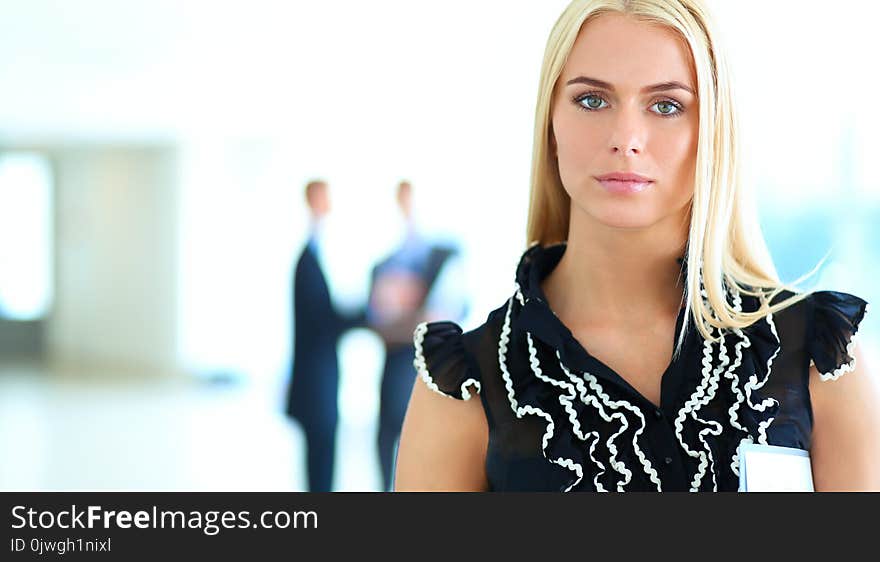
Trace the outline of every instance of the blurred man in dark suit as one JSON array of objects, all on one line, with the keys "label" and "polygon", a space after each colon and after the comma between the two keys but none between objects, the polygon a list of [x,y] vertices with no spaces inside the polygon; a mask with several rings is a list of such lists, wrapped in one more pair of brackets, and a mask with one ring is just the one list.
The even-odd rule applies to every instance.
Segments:
[{"label": "blurred man in dark suit", "polygon": [[457,320],[464,316],[466,306],[460,286],[460,271],[452,267],[458,250],[452,246],[432,243],[418,232],[412,213],[412,189],[409,182],[403,181],[398,185],[397,202],[405,222],[405,235],[400,245],[386,258],[373,268],[367,314],[368,325],[383,339],[386,354],[381,383],[377,447],[385,491],[391,490],[396,448],[415,378],[413,332],[419,322],[442,319]]},{"label": "blurred man in dark suit", "polygon": [[328,187],[325,181],[312,181],[306,187],[306,196],[311,218],[309,238],[297,262],[294,275],[293,308],[293,357],[287,404],[287,414],[300,423],[306,437],[309,492],[331,492],[334,470],[336,434],[338,419],[337,399],[339,378],[337,343],[343,332],[363,323],[363,318],[348,318],[338,313],[332,304],[330,292],[320,262],[322,221],[330,210]]}]

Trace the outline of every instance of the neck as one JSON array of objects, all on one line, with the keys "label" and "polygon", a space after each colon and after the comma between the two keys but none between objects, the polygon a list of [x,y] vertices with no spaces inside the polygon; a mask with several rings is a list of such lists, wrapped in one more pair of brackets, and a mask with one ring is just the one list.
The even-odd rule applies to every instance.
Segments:
[{"label": "neck", "polygon": [[312,214],[309,220],[309,231],[310,235],[320,234],[324,223],[323,216],[320,216]]},{"label": "neck", "polygon": [[645,229],[623,229],[610,227],[585,216],[572,214],[566,250],[558,265],[544,281],[543,288],[552,309],[569,325],[643,325],[647,319],[677,315],[682,303],[684,280],[680,279],[682,266],[676,260],[683,256],[688,233],[685,214],[675,214]]}]

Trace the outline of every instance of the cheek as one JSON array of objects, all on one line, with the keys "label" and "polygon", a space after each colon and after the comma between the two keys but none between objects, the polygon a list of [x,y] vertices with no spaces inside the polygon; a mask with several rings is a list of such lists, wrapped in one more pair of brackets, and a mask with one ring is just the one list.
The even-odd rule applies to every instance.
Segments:
[{"label": "cheek", "polygon": [[585,120],[578,121],[576,116],[567,115],[566,112],[557,112],[553,117],[553,128],[557,146],[556,151],[560,173],[563,177],[577,174],[579,169],[586,174],[591,159],[601,154],[601,134],[596,130],[585,125]]},{"label": "cheek", "polygon": [[696,155],[697,142],[696,133],[688,130],[677,130],[672,130],[659,135],[653,151],[667,163],[675,163],[679,168],[695,161]]},{"label": "cheek", "polygon": [[653,151],[656,156],[656,160],[665,169],[671,184],[679,186],[685,191],[692,190],[692,186],[695,169],[697,145],[697,130],[692,130],[683,131],[679,130],[658,138]]}]

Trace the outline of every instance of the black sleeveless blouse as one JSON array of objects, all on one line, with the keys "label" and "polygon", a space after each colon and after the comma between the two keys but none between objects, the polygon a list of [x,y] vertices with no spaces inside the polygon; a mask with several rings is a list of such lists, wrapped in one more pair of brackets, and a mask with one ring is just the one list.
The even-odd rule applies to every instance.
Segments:
[{"label": "black sleeveless blouse", "polygon": [[[832,380],[855,368],[851,344],[868,305],[862,298],[835,291],[814,291],[803,300],[740,330],[726,330],[716,344],[704,339],[690,320],[681,351],[662,374],[659,409],[610,368],[588,353],[548,306],[540,285],[565,252],[565,243],[549,247],[533,246],[524,253],[516,270],[516,291],[505,304],[490,313],[485,323],[466,334],[456,323],[445,321],[420,324],[414,332],[415,366],[421,380],[431,389],[450,398],[468,400],[478,395],[488,420],[489,436],[485,468],[490,491],[736,491],[738,487],[737,447],[742,440],[810,450],[813,418],[808,385],[810,364],[815,364],[823,381]],[[750,312],[759,309],[758,297],[727,291],[731,305]],[[676,341],[685,319],[682,308],[676,326]]]}]

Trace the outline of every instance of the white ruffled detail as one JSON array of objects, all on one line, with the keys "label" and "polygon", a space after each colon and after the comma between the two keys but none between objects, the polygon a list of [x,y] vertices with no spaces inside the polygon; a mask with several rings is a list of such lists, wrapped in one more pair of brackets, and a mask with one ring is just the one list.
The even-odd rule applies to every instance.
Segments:
[{"label": "white ruffled detail", "polygon": [[[656,471],[638,444],[638,438],[644,431],[646,427],[646,421],[641,411],[635,406],[624,400],[613,401],[603,389],[595,376],[586,372],[582,373],[593,391],[602,402],[597,402],[594,396],[587,394],[587,390],[582,381],[568,370],[562,362],[557,351],[560,366],[565,374],[576,384],[580,393],[581,400],[586,404],[596,407],[601,417],[607,422],[619,415],[621,420],[626,420],[622,413],[616,412],[610,416],[604,411],[603,405],[615,410],[623,408],[633,413],[639,418],[641,425],[634,435],[632,441],[634,451],[650,481],[656,485],[658,491],[662,491],[662,484]],[[612,440],[609,438],[608,447],[612,454],[612,465],[616,459],[617,450],[615,445],[612,449]],[[626,482],[618,483],[618,491],[623,491],[621,486],[629,482],[631,472],[627,469],[627,475]],[[628,421],[613,438],[624,432],[628,425]],[[620,467],[625,468],[623,464],[619,462]]]},{"label": "white ruffled detail", "polygon": [[676,436],[683,450],[691,457],[696,458],[700,458],[700,453],[689,448],[683,437],[682,430],[683,432],[683,422],[687,415],[690,404],[688,400],[679,412],[674,422]]},{"label": "white ruffled detail", "polygon": [[[414,329],[414,337],[415,357],[413,364],[417,372],[428,388],[441,395],[452,399],[456,399],[456,397],[441,390],[435,382],[428,371],[423,351],[423,343],[424,337],[427,332],[427,322],[422,322]],[[481,392],[481,383],[473,378],[469,378],[462,383],[460,389],[463,401],[469,400],[472,396],[467,387],[472,385],[476,393]]]},{"label": "white ruffled detail", "polygon": [[[724,376],[731,381],[731,390],[736,398],[735,402],[728,410],[731,426],[748,434],[748,430],[737,420],[737,413],[740,407],[745,401],[745,397],[739,388],[739,378],[736,372],[742,362],[743,357],[742,350],[743,347],[750,347],[751,343],[744,333],[741,329],[736,328],[732,331],[741,339],[734,345],[735,357]],[[733,296],[733,304],[735,311],[741,312],[742,299],[738,291],[734,291]],[[731,464],[731,469],[736,476],[739,476],[739,462],[738,455],[734,452]]]},{"label": "white ruffled detail", "polygon": [[[850,361],[841,365],[833,371],[828,373],[819,373],[820,381],[831,381],[836,380],[845,374],[854,371],[856,367],[856,358],[854,352],[858,330],[850,336],[850,340],[846,347],[846,354],[850,359]],[[865,308],[864,315],[867,315],[868,310],[868,306],[866,303]],[[812,358],[809,365],[814,366]]]},{"label": "white ruffled detail", "polygon": [[[694,478],[691,483],[690,492],[697,492],[701,481],[709,464],[709,461],[705,450],[692,450],[685,441],[683,434],[684,422],[689,414],[694,419],[698,419],[695,413],[700,406],[701,400],[710,384],[712,376],[712,366],[711,361],[712,353],[710,340],[705,338],[702,363],[702,379],[700,384],[679,411],[674,421],[675,434],[682,448],[690,457],[699,459],[698,466]],[[700,290],[703,298],[707,297],[705,290]],[[705,444],[702,438],[702,431],[697,436]]]},{"label": "white ruffled detail", "polygon": [[[614,440],[627,430],[629,423],[621,412],[615,412],[609,415],[605,410],[602,404],[595,397],[587,393],[586,388],[582,380],[574,375],[560,362],[560,366],[565,374],[577,387],[580,395],[581,401],[588,405],[595,407],[603,420],[610,423],[615,419],[619,420],[621,425],[620,429],[609,438],[606,445],[610,453],[609,461],[611,465],[623,478],[617,482],[616,487],[617,491],[621,492],[625,491],[624,487],[631,481],[632,473],[625,465],[625,464],[617,459],[618,451],[617,447],[614,443]],[[602,485],[597,481],[601,474],[597,474],[594,479],[594,483],[598,489]],[[584,377],[592,377],[588,373],[584,373]]]},{"label": "white ruffled detail", "polygon": [[599,467],[599,471],[594,478],[594,485],[597,492],[607,492],[607,489],[598,481],[599,477],[605,473],[605,466],[600,461],[595,458],[595,449],[599,442],[600,437],[597,431],[593,431],[588,434],[594,439],[589,450],[589,458]]},{"label": "white ruffled detail", "polygon": [[[595,430],[585,434],[581,429],[580,423],[577,417],[577,413],[572,405],[575,395],[571,393],[567,396],[560,396],[560,402],[568,413],[570,422],[572,423],[574,433],[583,441],[592,440],[589,450],[589,456],[591,460],[599,469],[593,480],[594,485],[597,492],[609,492],[598,479],[605,474],[605,467],[595,456],[595,449],[600,439],[599,433]],[[572,391],[570,385],[568,390]]]},{"label": "white ruffled detail", "polygon": [[[767,408],[778,404],[777,400],[771,397],[766,398],[761,402],[757,404],[753,403],[752,398],[752,392],[763,387],[769,379],[773,361],[781,350],[780,339],[777,332],[772,313],[769,313],[765,318],[777,342],[777,347],[773,354],[768,358],[766,375],[763,380],[759,381],[757,375],[753,373],[745,385],[747,402],[750,408],[763,413]],[[766,430],[775,418],[769,418],[769,419],[759,423],[759,428],[758,443],[767,445],[767,437]]]},{"label": "white ruffled detail", "polygon": [[[712,345],[710,339],[703,340],[702,379],[699,385],[682,407],[674,420],[675,432],[680,444],[688,455],[699,460],[696,472],[691,483],[690,492],[697,492],[708,467],[713,483],[713,490],[717,492],[717,479],[712,451],[705,439],[707,435],[720,436],[724,427],[715,420],[704,420],[697,415],[698,410],[708,404],[716,395],[721,376],[730,362],[725,345],[725,334],[720,332],[719,353],[720,364],[713,370],[712,365]],[[683,424],[688,415],[696,421],[706,426],[698,432],[697,438],[702,445],[702,450],[692,450],[683,439]],[[738,402],[728,411],[735,426],[741,427],[734,417]],[[735,306],[742,303],[738,295],[734,290],[734,300]],[[741,343],[737,348],[738,357],[737,362],[741,362]],[[707,299],[706,289],[701,289],[702,298]],[[734,369],[733,364],[724,376],[728,376]]]},{"label": "white ruffled detail", "polygon": [[[573,386],[562,381],[555,380],[543,374],[531,334],[526,334],[531,366],[533,372],[538,379],[557,387],[565,390],[568,394],[566,395],[560,394],[559,401],[568,414],[568,417],[572,425],[573,433],[580,439],[585,442],[593,439],[590,449],[590,459],[600,468],[600,474],[604,473],[604,466],[594,456],[595,447],[599,439],[598,432],[583,433],[580,422],[577,417],[577,413],[572,404],[576,396],[575,391]],[[597,481],[598,477],[594,481],[597,491],[602,492],[607,492],[603,485]]]},{"label": "white ruffled detail", "polygon": [[[736,420],[736,413],[740,405],[745,398],[738,388],[738,377],[735,373],[735,369],[742,363],[742,345],[749,346],[750,342],[739,329],[734,331],[742,338],[735,346],[736,357],[733,363],[730,362],[725,341],[726,334],[722,331],[720,335],[719,348],[719,355],[720,363],[713,372],[710,380],[708,393],[705,398],[700,399],[695,409],[691,411],[691,416],[696,420],[708,426],[698,433],[698,438],[701,442],[708,456],[710,473],[713,481],[713,491],[717,491],[717,477],[714,467],[714,459],[710,448],[705,440],[705,435],[710,434],[716,437],[720,436],[723,431],[723,426],[715,421],[707,421],[698,417],[696,413],[699,408],[706,405],[715,397],[723,372],[725,378],[732,379],[732,390],[737,398],[736,402],[728,409],[731,425],[747,433],[746,429]],[[736,311],[741,311],[742,300],[738,290],[734,289],[730,290],[733,300],[733,306]],[[704,350],[703,366],[704,380],[707,373],[705,369],[711,360],[711,349],[707,346]],[[738,460],[734,459],[731,465],[734,472],[738,477]],[[699,479],[695,478],[694,486],[699,488]],[[697,391],[698,395],[705,386],[701,386]]]},{"label": "white ruffled detail", "polygon": [[[563,458],[552,459],[547,456],[547,448],[554,432],[555,426],[553,419],[549,414],[538,408],[527,405],[520,407],[515,397],[512,380],[506,365],[506,358],[510,333],[510,321],[514,297],[510,297],[508,306],[499,340],[498,354],[499,358],[499,364],[511,407],[518,419],[527,414],[536,415],[543,418],[547,423],[542,442],[542,454],[551,462],[564,467],[574,472],[577,477],[575,481],[563,491],[568,492],[583,480],[583,467],[571,459]],[[519,287],[517,283],[515,296],[522,299]]]},{"label": "white ruffled detail", "polygon": [[[700,399],[690,415],[697,421],[708,426],[698,433],[698,438],[703,445],[703,447],[708,456],[710,473],[712,477],[713,485],[713,491],[717,491],[717,479],[714,467],[714,460],[711,449],[705,440],[705,435],[710,434],[716,437],[722,433],[723,429],[722,425],[715,421],[707,421],[697,416],[697,412],[701,407],[706,405],[714,398],[717,391],[720,380],[721,374],[729,363],[729,357],[726,352],[725,341],[725,337],[722,332],[719,347],[719,356],[721,360],[720,364],[712,373],[709,383],[708,391],[705,397]],[[694,485],[699,487],[699,481]]]},{"label": "white ruffled detail", "polygon": [[510,331],[510,320],[513,303],[513,296],[509,300],[504,322],[501,333],[499,337],[499,348],[498,350],[499,364],[508,394],[508,399],[514,412],[520,417],[518,413],[518,405],[512,385],[512,381],[506,366],[506,357]]},{"label": "white ruffled detail", "polygon": [[760,422],[758,430],[758,442],[761,444],[768,444],[767,437],[767,429],[769,426],[776,418],[772,417]]},{"label": "white ruffled detail", "polygon": [[588,375],[588,381],[591,387],[607,405],[613,408],[622,407],[628,410],[638,417],[641,423],[639,429],[634,433],[632,442],[634,451],[650,481],[655,484],[658,492],[662,492],[662,485],[658,473],[654,468],[642,450],[638,445],[638,439],[643,433],[646,428],[646,421],[644,416],[638,408],[625,400],[610,401],[607,395],[602,392],[597,380],[594,376]]},{"label": "white ruffled detail", "polygon": [[[608,416],[594,397],[587,395],[585,387],[580,379],[572,375],[562,363],[560,358],[559,363],[565,373],[578,387],[582,401],[586,404],[595,406],[604,420],[609,422],[617,417],[621,423],[621,429],[610,437],[606,445],[611,453],[609,462],[616,471],[623,476],[623,480],[617,482],[617,492],[623,492],[625,486],[631,481],[632,473],[623,462],[617,460],[618,450],[613,441],[630,426],[624,415],[618,411]],[[604,392],[595,377],[588,373],[583,373],[589,382],[592,389],[597,393],[604,404],[613,409],[625,408],[639,417],[642,426],[635,432],[633,439],[634,451],[649,478],[657,487],[658,491],[662,491],[659,475],[636,442],[647,426],[642,413],[634,406],[625,400],[613,401]],[[539,379],[566,390],[570,393],[568,397],[560,395],[560,402],[569,414],[576,436],[585,442],[592,435],[597,441],[599,437],[596,431],[585,434],[580,430],[580,423],[571,402],[575,398],[574,389],[562,382],[543,376],[531,335],[527,334],[532,370]],[[594,480],[597,491],[607,491],[598,479],[604,472],[604,467],[593,455],[596,444],[595,440],[590,447],[590,458],[600,469]],[[525,304],[524,297],[517,286],[516,296],[521,305]]]},{"label": "white ruffled detail", "polygon": [[[738,453],[734,452],[732,459],[731,467],[735,475],[739,478],[739,460]],[[751,435],[748,435],[741,439],[740,444],[744,442],[753,443],[754,441]],[[738,451],[739,447],[735,450]]]},{"label": "white ruffled detail", "polygon": [[695,408],[699,404],[700,398],[703,395],[711,377],[711,343],[708,339],[704,341],[704,356],[702,362],[703,367],[702,371],[703,377],[699,386],[681,408],[674,422],[676,436],[677,436],[682,447],[689,456],[699,459],[698,467],[691,485],[690,491],[695,492],[699,490],[699,485],[702,478],[708,465],[708,459],[704,450],[699,451],[693,450],[686,444],[683,435],[683,423],[688,414],[692,415]]}]

